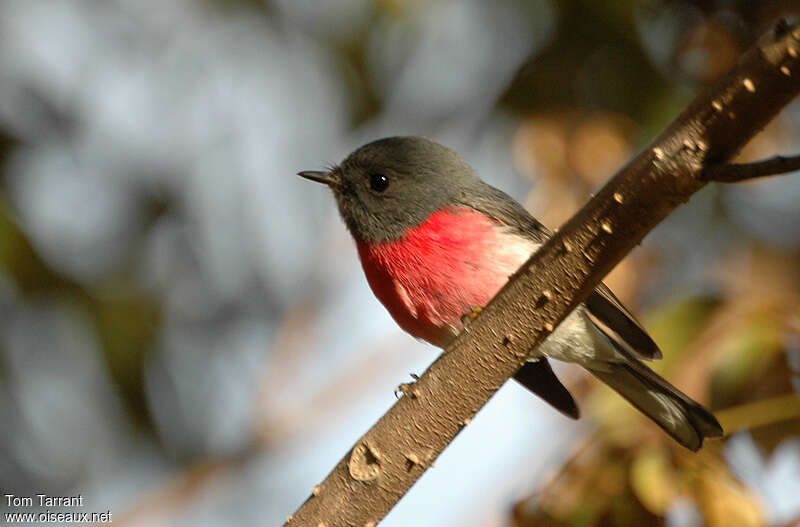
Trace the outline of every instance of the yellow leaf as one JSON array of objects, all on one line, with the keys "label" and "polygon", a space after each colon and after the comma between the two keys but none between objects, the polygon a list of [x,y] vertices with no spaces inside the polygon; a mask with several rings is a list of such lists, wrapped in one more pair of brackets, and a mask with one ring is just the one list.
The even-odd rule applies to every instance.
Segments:
[{"label": "yellow leaf", "polygon": [[634,459],[630,469],[630,481],[634,493],[644,507],[655,515],[663,517],[666,511],[678,495],[673,468],[664,449],[649,449],[644,451]]}]

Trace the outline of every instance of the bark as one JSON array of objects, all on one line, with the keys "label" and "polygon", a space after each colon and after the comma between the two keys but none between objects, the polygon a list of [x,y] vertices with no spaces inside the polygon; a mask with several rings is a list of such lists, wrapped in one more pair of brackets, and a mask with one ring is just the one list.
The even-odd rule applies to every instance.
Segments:
[{"label": "bark", "polygon": [[524,265],[494,299],[413,385],[404,390],[404,396],[357,442],[287,523],[291,527],[376,526],[495,392],[522,366],[530,350],[544,339],[561,320],[596,287],[603,277],[654,227],[709,180],[738,180],[774,172],[769,170],[735,168],[726,173],[725,163],[800,91],[800,26],[781,23],[752,47],[729,74],[696,98],[674,123],[619,172]]}]

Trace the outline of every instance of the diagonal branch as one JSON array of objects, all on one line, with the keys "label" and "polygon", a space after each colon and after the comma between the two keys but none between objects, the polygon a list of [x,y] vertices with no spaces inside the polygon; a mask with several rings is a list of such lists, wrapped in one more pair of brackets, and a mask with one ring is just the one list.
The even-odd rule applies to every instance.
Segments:
[{"label": "diagonal branch", "polygon": [[392,508],[487,401],[524,363],[530,350],[545,339],[555,326],[599,284],[600,280],[664,218],[706,184],[703,174],[706,167],[726,163],[744,144],[800,92],[800,27],[783,24],[759,40],[741,59],[734,70],[697,98],[675,122],[624,168],[519,269],[505,287],[416,382],[412,395],[400,399],[352,448],[286,524],[312,527],[375,526]]},{"label": "diagonal branch", "polygon": [[746,181],[751,179],[787,173],[800,170],[800,156],[776,156],[771,158],[756,162],[741,164],[728,164],[712,165],[703,170],[703,180],[708,181],[731,183]]}]

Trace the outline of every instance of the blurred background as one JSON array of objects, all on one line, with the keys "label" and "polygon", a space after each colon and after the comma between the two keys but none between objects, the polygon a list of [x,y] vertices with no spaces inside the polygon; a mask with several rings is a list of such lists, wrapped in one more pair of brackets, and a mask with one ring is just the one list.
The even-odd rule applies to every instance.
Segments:
[{"label": "blurred background", "polygon": [[[678,114],[696,93],[730,68],[742,51],[781,17],[800,13],[797,3],[748,1],[412,0],[173,0],[1,0],[0,15],[0,487],[4,495],[84,495],[84,511],[112,511],[114,526],[278,525],[300,505],[353,443],[396,400],[392,389],[424,370],[438,351],[403,334],[368,290],[354,248],[326,189],[295,177],[297,170],[322,168],[370,139],[397,134],[425,135],[461,151],[484,179],[514,196],[551,228],[566,220],[601,184]],[[800,512],[800,175],[787,175],[734,186],[710,185],[665,221],[606,280],[643,320],[665,352],[658,371],[715,411],[730,435],[692,456],[609,391],[569,365],[558,369],[583,407],[583,420],[571,422],[513,383],[507,384],[383,522],[383,526],[794,525]],[[744,160],[800,151],[800,103],[790,106],[744,150]]]}]

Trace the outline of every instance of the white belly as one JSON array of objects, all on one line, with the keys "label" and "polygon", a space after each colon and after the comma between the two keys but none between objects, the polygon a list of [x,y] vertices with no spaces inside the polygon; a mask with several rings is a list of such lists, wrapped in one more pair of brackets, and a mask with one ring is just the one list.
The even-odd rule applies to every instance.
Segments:
[{"label": "white belly", "polygon": [[531,352],[531,361],[544,356],[567,362],[572,362],[584,365],[595,364],[605,362],[616,362],[621,358],[606,336],[597,329],[585,313],[585,307],[580,305],[552,332],[544,342]]}]

